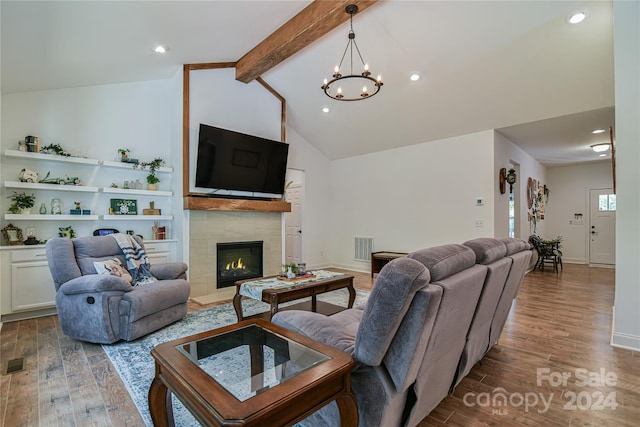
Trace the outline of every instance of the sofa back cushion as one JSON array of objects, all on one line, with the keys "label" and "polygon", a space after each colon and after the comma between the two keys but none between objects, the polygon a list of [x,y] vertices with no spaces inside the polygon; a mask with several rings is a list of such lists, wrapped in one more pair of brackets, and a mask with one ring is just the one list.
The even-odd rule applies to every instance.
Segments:
[{"label": "sofa back cushion", "polygon": [[[75,251],[75,256],[77,263],[82,275],[96,274],[94,263],[111,259],[116,258],[120,260],[122,265],[126,265],[126,261],[120,247],[115,239],[110,236],[86,236],[77,238],[72,240]],[[144,247],[142,241],[139,237],[134,237],[142,247]]]},{"label": "sofa back cushion", "polygon": [[425,266],[414,260],[406,258],[398,258],[385,265],[378,276],[364,309],[356,335],[354,357],[358,362],[368,365],[375,366],[380,365],[402,321],[410,306],[416,292],[428,286],[430,278],[429,272]]},{"label": "sofa back cushion", "polygon": [[476,260],[475,253],[468,247],[458,244],[448,244],[419,250],[409,254],[408,258],[416,260],[426,266],[430,273],[432,282],[440,281],[443,278],[448,277],[474,265]]},{"label": "sofa back cushion", "polygon": [[472,249],[476,255],[476,263],[486,265],[505,257],[507,250],[505,243],[500,240],[493,238],[477,238],[463,243],[463,245]]},{"label": "sofa back cushion", "polygon": [[81,276],[82,274],[75,260],[74,246],[72,240],[67,238],[54,237],[48,240],[45,247],[49,269],[51,273],[56,291],[57,291],[62,284],[70,280]]}]

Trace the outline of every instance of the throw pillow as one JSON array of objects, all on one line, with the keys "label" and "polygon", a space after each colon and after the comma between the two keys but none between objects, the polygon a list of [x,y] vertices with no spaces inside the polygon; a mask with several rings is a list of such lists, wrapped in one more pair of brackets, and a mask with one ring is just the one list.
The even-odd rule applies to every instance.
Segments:
[{"label": "throw pillow", "polygon": [[97,273],[100,274],[108,274],[120,277],[127,281],[130,285],[132,281],[132,277],[127,270],[122,264],[118,258],[114,258],[112,259],[93,263]]}]

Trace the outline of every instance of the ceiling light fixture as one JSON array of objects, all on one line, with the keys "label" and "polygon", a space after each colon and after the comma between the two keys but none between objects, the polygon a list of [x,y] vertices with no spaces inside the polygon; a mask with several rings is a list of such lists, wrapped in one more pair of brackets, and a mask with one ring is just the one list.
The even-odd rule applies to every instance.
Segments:
[{"label": "ceiling light fixture", "polygon": [[610,144],[608,143],[601,143],[597,144],[591,145],[592,150],[597,153],[599,153],[607,151],[610,149]]},{"label": "ceiling light fixture", "polygon": [[577,24],[581,22],[585,19],[586,15],[587,14],[583,11],[579,11],[579,12],[574,13],[568,18],[568,22],[572,24]]},{"label": "ceiling light fixture", "polygon": [[[339,64],[334,69],[333,77],[329,82],[325,77],[322,87],[326,95],[333,99],[341,101],[356,101],[366,99],[371,97],[378,93],[383,84],[380,74],[375,80],[371,75],[368,64],[365,63],[355,40],[355,34],[353,30],[353,15],[357,13],[358,9],[357,5],[352,4],[345,7],[346,13],[350,15],[350,30],[348,34],[348,42]],[[353,64],[354,46],[363,68],[362,74],[353,74]],[[349,74],[345,75],[341,74],[340,69],[344,61],[347,52],[349,52]]]},{"label": "ceiling light fixture", "polygon": [[410,75],[410,80],[413,81],[417,81],[422,77],[416,72],[415,72]]},{"label": "ceiling light fixture", "polygon": [[595,129],[590,133],[594,134],[598,134],[603,133],[607,130],[603,129]]},{"label": "ceiling light fixture", "polygon": [[153,48],[153,52],[161,54],[166,53],[169,49],[169,47],[165,45],[158,45]]},{"label": "ceiling light fixture", "polygon": [[322,108],[322,110],[324,113],[328,113],[330,110],[329,108],[325,106],[325,107]]}]

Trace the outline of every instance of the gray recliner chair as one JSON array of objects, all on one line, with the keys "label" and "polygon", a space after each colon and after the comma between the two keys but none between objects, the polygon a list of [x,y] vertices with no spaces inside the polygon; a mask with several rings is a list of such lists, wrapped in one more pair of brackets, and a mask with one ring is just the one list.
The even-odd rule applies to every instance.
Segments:
[{"label": "gray recliner chair", "polygon": [[[187,264],[181,263],[165,263],[151,266],[151,274],[157,278],[157,282],[134,287],[123,278],[113,275],[96,273],[94,261],[102,261],[117,258],[125,265],[125,258],[117,242],[111,236],[89,236],[72,239],[64,238],[51,238],[45,246],[49,266],[56,289],[56,306],[62,331],[71,338],[94,343],[107,344],[122,340],[131,341],[183,318],[187,312],[187,302],[190,292],[190,287],[186,279]],[[135,237],[138,243],[144,248],[141,239]]]}]

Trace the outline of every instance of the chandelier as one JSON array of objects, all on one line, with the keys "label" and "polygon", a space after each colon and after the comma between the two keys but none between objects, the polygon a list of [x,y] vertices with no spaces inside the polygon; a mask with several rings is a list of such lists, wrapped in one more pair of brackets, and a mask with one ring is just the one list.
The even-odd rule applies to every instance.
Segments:
[{"label": "chandelier", "polygon": [[[371,97],[378,93],[383,84],[379,74],[376,80],[372,76],[367,63],[365,63],[355,40],[355,34],[353,30],[353,15],[357,13],[358,9],[357,5],[352,4],[345,7],[346,13],[350,15],[350,30],[348,34],[348,42],[339,64],[335,68],[331,80],[324,79],[322,87],[326,95],[333,99],[341,101],[356,101],[366,99]],[[359,74],[353,74],[354,48],[362,64],[363,71]],[[349,74],[345,75],[341,74],[340,70],[343,64],[347,52],[349,52]]]}]

